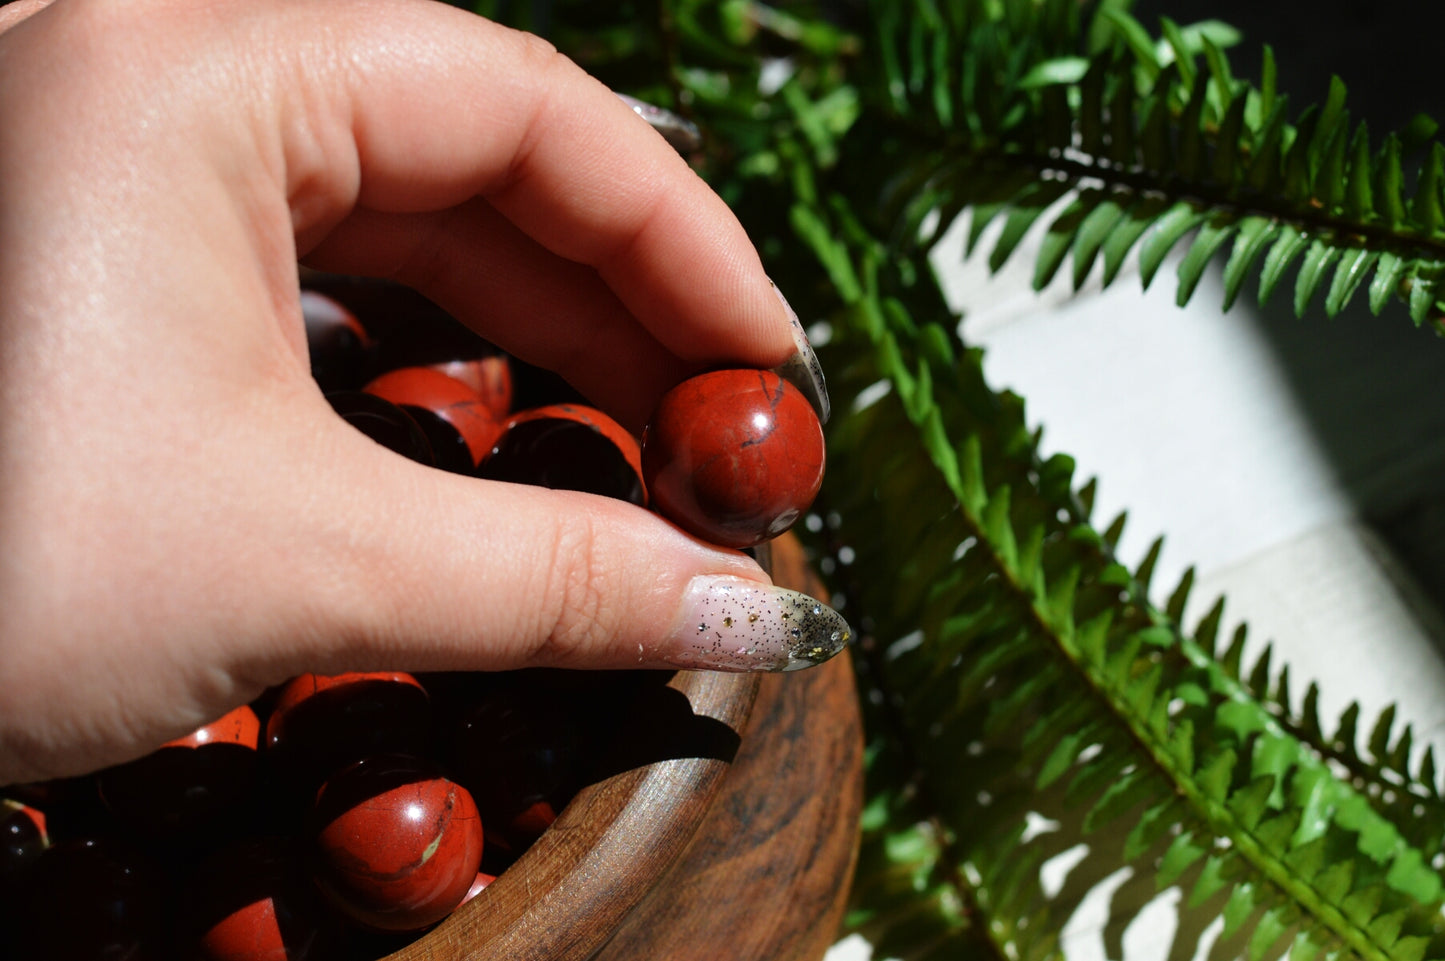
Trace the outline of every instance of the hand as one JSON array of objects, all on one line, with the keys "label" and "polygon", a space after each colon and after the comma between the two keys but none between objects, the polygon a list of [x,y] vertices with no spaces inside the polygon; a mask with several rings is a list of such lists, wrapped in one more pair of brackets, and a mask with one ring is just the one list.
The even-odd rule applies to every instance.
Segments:
[{"label": "hand", "polygon": [[[0,13],[0,433],[0,783],[83,772],[140,755],[300,671],[509,669],[523,666],[787,668],[798,645],[778,615],[795,608],[836,650],[848,630],[832,611],[772,586],[748,557],[701,544],[640,509],[586,495],[495,484],[422,468],[381,449],[336,418],[309,377],[295,264],[392,278],[415,287],[512,353],[555,370],[634,429],[671,384],[712,362],[770,368],[797,357],[788,314],[736,219],[660,138],[618,98],[539,40],[427,0],[224,0],[203,4],[170,0],[20,0]],[[767,628],[716,651],[697,639],[700,622],[752,610]]]}]

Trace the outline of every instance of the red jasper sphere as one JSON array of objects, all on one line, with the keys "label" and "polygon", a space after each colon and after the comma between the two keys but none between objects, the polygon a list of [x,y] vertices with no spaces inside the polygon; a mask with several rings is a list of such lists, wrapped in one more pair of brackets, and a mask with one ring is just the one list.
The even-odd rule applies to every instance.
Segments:
[{"label": "red jasper sphere", "polygon": [[323,293],[302,289],[300,298],[312,373],[323,391],[353,389],[363,381],[372,364],[372,344],[369,335],[356,316],[341,303]]},{"label": "red jasper sphere", "polygon": [[185,921],[196,961],[331,961],[340,957],[344,934],[339,923],[325,908],[288,839],[262,836],[242,839],[218,850],[203,861],[189,881],[190,902]]},{"label": "red jasper sphere", "polygon": [[467,473],[488,453],[503,430],[502,421],[472,387],[460,380],[432,367],[407,367],[385,373],[368,384],[365,391],[398,405],[411,414],[428,436],[441,466],[456,465],[452,469]]},{"label": "red jasper sphere", "polygon": [[751,547],[785,531],[811,504],[821,486],[825,461],[823,432],[816,413],[800,391],[770,371],[732,369],[702,374],[683,382],[663,396],[645,430],[642,443],[642,468],[654,509],[685,530],[712,543],[735,548]]},{"label": "red jasper sphere", "polygon": [[637,441],[617,421],[601,411],[583,404],[559,403],[523,410],[507,420],[504,432],[478,466],[476,474],[480,478],[598,494],[645,506],[647,497],[641,474],[641,452]]},{"label": "red jasper sphere", "polygon": [[472,796],[461,786],[440,776],[433,765],[421,759],[398,755],[382,755],[361,760],[334,775],[319,792],[313,814],[314,876],[319,887],[336,908],[363,926],[382,931],[416,931],[443,919],[462,902],[476,879],[483,851],[483,826]]},{"label": "red jasper sphere", "polygon": [[49,844],[45,815],[39,810],[17,801],[0,798],[0,898],[9,900],[19,888],[25,873],[43,853]]},{"label": "red jasper sphere", "polygon": [[252,708],[242,705],[190,734],[166,743],[160,749],[139,759],[100,772],[97,777],[98,792],[108,807],[130,826],[152,835],[190,831],[215,820],[240,801],[251,787],[255,774],[260,724]]},{"label": "red jasper sphere", "polygon": [[432,368],[458,380],[470,387],[498,421],[504,421],[511,412],[513,395],[513,384],[510,364],[506,356],[501,354],[471,359],[444,361],[431,365]]},{"label": "red jasper sphere", "polygon": [[266,725],[266,750],[283,772],[309,782],[310,790],[340,767],[373,753],[422,753],[427,747],[432,721],[430,697],[414,677],[404,672],[350,672],[333,675],[307,673],[295,677],[281,691]]}]

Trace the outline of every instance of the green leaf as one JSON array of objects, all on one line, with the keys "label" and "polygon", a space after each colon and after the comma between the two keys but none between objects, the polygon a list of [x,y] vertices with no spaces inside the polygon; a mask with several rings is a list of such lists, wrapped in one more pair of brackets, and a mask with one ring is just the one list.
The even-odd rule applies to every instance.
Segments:
[{"label": "green leaf", "polygon": [[[1212,92],[1215,104],[1222,110],[1223,106],[1231,102],[1234,82],[1228,61],[1220,48],[1206,34],[1201,36],[1202,46],[1206,61],[1209,67],[1213,84]],[[1243,114],[1243,99],[1241,95],[1240,112],[1241,121]],[[1225,145],[1230,147],[1230,141],[1226,140]]]},{"label": "green leaf", "polygon": [[1357,129],[1352,145],[1347,188],[1345,192],[1345,216],[1353,221],[1362,222],[1374,216],[1371,158],[1367,125],[1362,122]]},{"label": "green leaf", "polygon": [[1250,937],[1247,952],[1248,961],[1262,961],[1270,953],[1271,949],[1295,923],[1299,910],[1292,905],[1274,905],[1263,913]]},{"label": "green leaf", "polygon": [[1287,126],[1287,97],[1281,97],[1276,100],[1268,114],[1260,132],[1256,134],[1253,155],[1245,177],[1245,183],[1252,189],[1261,193],[1274,191],[1283,177],[1280,155]]},{"label": "green leaf", "polygon": [[1317,878],[1314,884],[1315,888],[1327,902],[1339,903],[1351,889],[1354,875],[1354,861],[1341,861],[1326,868]]},{"label": "green leaf", "polygon": [[1377,317],[1383,308],[1399,291],[1401,282],[1408,267],[1407,259],[1390,252],[1383,252],[1379,259],[1374,277],[1371,283],[1369,293],[1369,303],[1372,313]]},{"label": "green leaf", "polygon": [[1194,640],[1206,654],[1213,658],[1218,631],[1221,623],[1225,607],[1224,597],[1220,597],[1196,626],[1193,636]]},{"label": "green leaf", "polygon": [[1228,939],[1238,932],[1253,914],[1256,906],[1254,885],[1248,881],[1235,886],[1221,914],[1224,922],[1221,938]]},{"label": "green leaf", "polygon": [[1334,740],[1337,746],[1351,756],[1357,756],[1356,736],[1358,720],[1360,713],[1360,706],[1358,702],[1351,702],[1342,714]]},{"label": "green leaf", "polygon": [[1178,801],[1173,797],[1168,797],[1145,811],[1130,830],[1125,842],[1123,854],[1124,861],[1134,861],[1148,851],[1169,832],[1176,822],[1175,814]]},{"label": "green leaf", "polygon": [[1082,287],[1101,247],[1106,243],[1115,227],[1125,216],[1125,208],[1113,198],[1104,198],[1086,216],[1076,232],[1071,253],[1073,265],[1073,286],[1076,291]]},{"label": "green leaf", "polygon": [[1050,205],[1064,195],[1068,188],[1064,183],[1057,181],[1035,182],[1023,190],[1006,219],[1002,232],[989,257],[989,269],[996,273],[1001,268],[1023,239],[1028,230]]},{"label": "green leaf", "polygon": [[1348,114],[1346,113],[1325,140],[1325,145],[1318,160],[1318,165],[1311,178],[1311,193],[1320,207],[1329,214],[1336,213],[1344,198],[1347,183],[1346,158],[1348,139]]},{"label": "green leaf", "polygon": [[1161,31],[1172,52],[1173,63],[1180,78],[1181,87],[1192,90],[1195,82],[1196,70],[1194,63],[1195,49],[1189,42],[1177,23],[1168,17],[1160,17]]},{"label": "green leaf", "polygon": [[1184,308],[1187,304],[1215,253],[1234,233],[1239,224],[1233,211],[1219,211],[1200,229],[1178,267],[1179,284],[1176,296],[1177,305]]},{"label": "green leaf", "polygon": [[1019,89],[1030,90],[1052,85],[1065,85],[1077,83],[1082,80],[1089,68],[1089,59],[1072,55],[1053,58],[1036,63],[1023,78],[1016,82]]},{"label": "green leaf", "polygon": [[1195,842],[1192,832],[1185,831],[1175,838],[1161,859],[1156,874],[1156,888],[1162,890],[1174,884],[1185,871],[1207,853],[1206,847]]},{"label": "green leaf", "polygon": [[1430,941],[1429,937],[1419,936],[1405,936],[1397,940],[1390,948],[1392,961],[1423,961]]},{"label": "green leaf", "polygon": [[1445,185],[1445,146],[1435,143],[1429,157],[1423,162],[1415,195],[1410,206],[1410,216],[1419,229],[1428,234],[1437,232],[1445,220],[1445,211],[1442,211],[1441,198],[1442,185]]},{"label": "green leaf", "polygon": [[1161,66],[1155,52],[1153,41],[1148,32],[1139,21],[1122,9],[1115,7],[1104,12],[1110,22],[1118,31],[1148,78],[1152,80],[1159,73]]},{"label": "green leaf", "polygon": [[1035,266],[1033,289],[1037,291],[1044,289],[1051,282],[1076,238],[1081,227],[1088,215],[1103,197],[1098,190],[1083,191],[1050,225],[1041,243]]},{"label": "green leaf", "polygon": [[1139,135],[1140,163],[1147,169],[1167,169],[1172,166],[1173,158],[1171,135],[1172,115],[1170,101],[1170,88],[1168,83],[1171,74],[1162,74],[1154,90],[1145,101],[1141,112],[1143,117]]},{"label": "green leaf", "polygon": [[1142,772],[1136,770],[1113,781],[1085,816],[1082,826],[1084,834],[1090,834],[1134,808],[1144,800],[1157,795],[1159,786]]},{"label": "green leaf", "polygon": [[1258,296],[1258,300],[1261,305],[1267,303],[1273,291],[1293,262],[1309,243],[1308,237],[1291,225],[1283,223],[1266,257],[1261,272]]},{"label": "green leaf", "polygon": [[1205,218],[1206,212],[1196,209],[1189,201],[1179,201],[1155,221],[1143,238],[1140,247],[1139,262],[1141,279],[1144,289],[1148,288],[1168,252],[1183,235],[1196,226]]},{"label": "green leaf", "polygon": [[1390,738],[1397,708],[1394,704],[1390,704],[1382,711],[1373,728],[1368,741],[1368,749],[1371,755],[1377,760],[1383,760],[1388,754]]},{"label": "green leaf", "polygon": [[1255,779],[1247,786],[1234,793],[1229,800],[1229,805],[1246,830],[1253,830],[1262,818],[1275,787],[1275,778],[1269,774]]},{"label": "green leaf", "polygon": [[1233,188],[1239,176],[1243,155],[1241,138],[1246,110],[1249,100],[1248,91],[1241,90],[1231,102],[1216,136],[1213,177],[1217,182],[1227,188]]},{"label": "green leaf", "polygon": [[1199,907],[1227,886],[1230,882],[1224,875],[1227,855],[1216,854],[1208,858],[1187,901],[1187,906],[1192,909]]},{"label": "green leaf", "polygon": [[1357,248],[1345,252],[1335,271],[1331,286],[1326,298],[1325,306],[1327,315],[1333,318],[1345,307],[1379,258],[1379,251]]},{"label": "green leaf", "polygon": [[1226,748],[1213,756],[1205,768],[1196,775],[1197,783],[1206,796],[1216,801],[1224,801],[1228,793],[1236,760],[1234,751]]},{"label": "green leaf", "polygon": [[1228,311],[1242,288],[1254,263],[1279,231],[1279,223],[1261,215],[1251,215],[1239,222],[1232,250],[1223,272],[1224,294],[1223,310]]},{"label": "green leaf", "polygon": [[1317,238],[1310,246],[1301,265],[1295,287],[1294,309],[1296,316],[1303,316],[1308,308],[1309,302],[1321,284],[1328,270],[1342,255],[1341,249]]},{"label": "green leaf", "polygon": [[1156,196],[1144,199],[1130,207],[1125,218],[1110,231],[1103,241],[1102,246],[1104,264],[1102,284],[1106,287],[1113,283],[1133,246],[1165,209],[1169,202]]},{"label": "green leaf", "polygon": [[1144,558],[1136,570],[1134,576],[1140,587],[1141,593],[1148,594],[1154,570],[1163,547],[1163,537],[1158,537],[1151,544]]},{"label": "green leaf", "polygon": [[1065,774],[1073,765],[1087,733],[1083,731],[1072,731],[1061,737],[1040,767],[1035,786],[1039,790],[1046,788]]},{"label": "green leaf", "polygon": [[1437,275],[1433,268],[1427,268],[1419,263],[1412,265],[1412,275],[1410,279],[1410,288],[1408,305],[1411,318],[1417,326],[1421,324],[1434,312]]},{"label": "green leaf", "polygon": [[1386,135],[1374,167],[1374,194],[1377,200],[1379,215],[1386,225],[1392,229],[1402,223],[1406,216],[1406,209],[1402,198],[1403,178],[1401,163],[1401,143],[1394,133]]},{"label": "green leaf", "polygon": [[[1184,609],[1193,586],[1195,575],[1195,569],[1192,565],[1185,570],[1178,584],[1167,601],[1165,611],[1168,618],[1176,624],[1182,621]],[[1171,630],[1170,644],[1172,647],[1173,639]]]},{"label": "green leaf", "polygon": [[1255,695],[1262,698],[1267,694],[1269,686],[1270,668],[1270,663],[1272,655],[1272,644],[1267,644],[1255,662],[1246,684]]},{"label": "green leaf", "polygon": [[1204,110],[1209,98],[1209,80],[1203,74],[1195,77],[1190,99],[1178,121],[1178,139],[1175,171],[1179,177],[1186,181],[1192,181],[1203,173],[1205,141],[1203,134]]},{"label": "green leaf", "polygon": [[1357,924],[1366,925],[1377,915],[1386,890],[1382,884],[1371,884],[1348,895],[1344,900],[1341,906],[1344,913]]}]

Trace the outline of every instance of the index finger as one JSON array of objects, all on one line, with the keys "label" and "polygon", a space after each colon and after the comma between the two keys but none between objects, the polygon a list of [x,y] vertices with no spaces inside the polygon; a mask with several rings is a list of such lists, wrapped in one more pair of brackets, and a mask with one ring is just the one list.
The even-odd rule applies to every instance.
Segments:
[{"label": "index finger", "polygon": [[[450,8],[400,0],[363,7],[338,28],[337,47],[352,51],[343,68],[329,74],[334,96],[318,110],[313,92],[287,106],[301,111],[317,142],[354,145],[354,182],[341,183],[334,172],[350,166],[322,152],[309,162],[288,163],[288,188],[300,238],[321,234],[314,254],[329,266],[390,260],[393,273],[451,304],[486,303],[485,285],[498,282],[466,262],[478,246],[463,204],[479,197],[558,261],[591,269],[614,301],[566,323],[615,327],[602,337],[589,330],[587,339],[647,358],[649,338],[678,358],[698,363],[719,360],[767,368],[781,363],[796,350],[786,310],[772,290],[755,249],[728,207],[647,124],[608,89],[539,39]],[[550,356],[528,358],[567,375],[567,364],[615,362],[623,358],[579,358],[559,338]]]}]

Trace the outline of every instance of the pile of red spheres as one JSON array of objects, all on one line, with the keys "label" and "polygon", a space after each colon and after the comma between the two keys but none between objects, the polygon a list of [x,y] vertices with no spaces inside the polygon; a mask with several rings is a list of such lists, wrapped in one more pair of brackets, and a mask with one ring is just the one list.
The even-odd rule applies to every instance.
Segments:
[{"label": "pile of red spheres", "polygon": [[[769,370],[731,369],[707,372],[684,381],[662,396],[639,442],[607,415],[579,399],[548,403],[515,403],[508,361],[498,355],[447,359],[439,352],[413,349],[400,354],[417,358],[418,363],[380,373],[362,387],[368,397],[358,399],[345,390],[331,397],[341,414],[380,443],[419,461],[489,479],[587,491],[648,506],[686,531],[712,543],[735,548],[753,547],[787,530],[809,508],[821,485],[825,463],[823,430],[813,406],[791,383]],[[387,338],[370,336],[359,322],[339,320],[343,307],[316,311],[319,329],[346,331],[345,346],[356,353]],[[365,370],[365,363],[312,355],[318,379],[331,370]],[[342,340],[334,335],[312,338],[313,351],[335,350]],[[376,397],[399,407],[383,424]]]},{"label": "pile of red spheres", "polygon": [[[598,746],[608,743],[615,703],[633,703],[626,671],[594,681],[561,672],[420,676],[394,671],[300,676],[143,758],[88,776],[0,791],[0,956],[37,960],[111,957],[196,961],[348,961],[391,953],[404,937],[423,933],[480,892],[546,831],[581,785],[604,774]],[[764,370],[722,370],[694,377],[663,396],[641,442],[550,374],[513,361],[409,291],[333,278],[335,290],[301,294],[312,372],[338,415],[378,443],[425,465],[480,478],[590,492],[653,508],[688,532],[717,544],[743,549],[777,535],[805,511],[818,491],[824,460],[821,428],[807,400],[791,384]]]},{"label": "pile of red spheres", "polygon": [[624,673],[580,679],[565,672],[531,671],[486,675],[380,672],[301,676],[152,754],[85,778],[18,787],[0,811],[0,957],[35,959],[125,958],[197,961],[342,961],[378,957],[436,925],[501,874],[550,826],[575,792],[598,775],[587,766],[614,736],[604,704],[631,683]]}]

